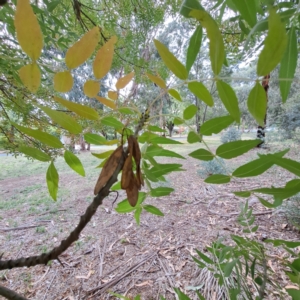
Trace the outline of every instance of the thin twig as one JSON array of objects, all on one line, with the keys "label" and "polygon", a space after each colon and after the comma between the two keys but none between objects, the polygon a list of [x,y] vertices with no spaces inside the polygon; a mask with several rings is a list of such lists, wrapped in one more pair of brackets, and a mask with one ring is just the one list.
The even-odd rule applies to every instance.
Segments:
[{"label": "thin twig", "polygon": [[47,293],[51,286],[57,274],[57,271],[56,271],[50,283],[47,288],[47,289],[43,298],[43,300],[47,299],[46,298]]}]

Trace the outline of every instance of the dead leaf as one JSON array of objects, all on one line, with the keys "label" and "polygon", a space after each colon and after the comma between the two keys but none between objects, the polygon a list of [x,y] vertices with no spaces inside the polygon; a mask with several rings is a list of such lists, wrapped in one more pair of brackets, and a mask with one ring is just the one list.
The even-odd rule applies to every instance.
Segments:
[{"label": "dead leaf", "polygon": [[294,289],[299,290],[299,287],[298,286],[288,285],[284,287],[286,288],[284,289]]},{"label": "dead leaf", "polygon": [[276,272],[273,267],[271,260],[268,260],[268,264],[270,268],[271,268],[274,273],[276,273]]},{"label": "dead leaf", "polygon": [[121,158],[124,154],[122,145],[121,145],[113,152],[103,167],[95,187],[94,190],[94,194],[97,195],[100,191],[107,183],[108,181],[114,173],[119,164],[119,162]]},{"label": "dead leaf", "polygon": [[88,274],[88,275],[85,276],[83,275],[76,276],[76,279],[89,279],[91,275],[93,275],[95,272],[95,270],[90,270]]},{"label": "dead leaf", "polygon": [[135,286],[140,287],[147,285],[152,286],[152,281],[146,281],[144,282],[143,282],[139,284],[135,284]]}]

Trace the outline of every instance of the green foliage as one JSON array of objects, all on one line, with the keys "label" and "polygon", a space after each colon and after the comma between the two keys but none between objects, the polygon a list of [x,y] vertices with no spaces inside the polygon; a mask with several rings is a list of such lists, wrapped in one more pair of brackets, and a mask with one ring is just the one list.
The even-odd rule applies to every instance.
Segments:
[{"label": "green foliage", "polygon": [[227,131],[223,133],[221,137],[221,142],[224,144],[230,142],[237,141],[241,139],[241,132],[235,127],[230,127],[226,130]]},{"label": "green foliage", "polygon": [[299,231],[300,227],[300,194],[298,194],[285,201],[283,205],[282,204],[282,209],[285,217],[290,225],[296,227]]}]

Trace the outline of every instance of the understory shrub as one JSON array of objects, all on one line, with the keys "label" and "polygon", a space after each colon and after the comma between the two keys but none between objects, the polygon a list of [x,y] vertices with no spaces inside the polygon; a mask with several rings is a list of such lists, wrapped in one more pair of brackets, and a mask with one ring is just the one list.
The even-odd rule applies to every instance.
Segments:
[{"label": "understory shrub", "polygon": [[221,137],[221,141],[223,144],[226,143],[234,141],[241,140],[241,132],[237,129],[234,127],[229,127],[227,131],[223,133]]},{"label": "understory shrub", "polygon": [[283,207],[282,206],[283,211],[288,223],[294,226],[299,230],[300,228],[300,194],[298,194],[293,197],[292,197],[288,200],[284,202]]},{"label": "understory shrub", "polygon": [[200,165],[202,167],[196,172],[203,178],[205,178],[211,175],[216,174],[227,174],[227,169],[225,161],[221,158],[214,158],[213,160],[209,161],[202,161]]}]

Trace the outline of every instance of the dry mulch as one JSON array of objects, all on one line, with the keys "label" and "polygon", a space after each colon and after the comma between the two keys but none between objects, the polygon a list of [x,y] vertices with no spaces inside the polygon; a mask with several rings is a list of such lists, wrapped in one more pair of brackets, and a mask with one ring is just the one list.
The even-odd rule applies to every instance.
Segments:
[{"label": "dry mulch", "polygon": [[[164,212],[165,217],[159,217],[146,212],[142,213],[140,227],[136,224],[132,213],[120,215],[110,208],[116,195],[111,195],[99,209],[81,235],[80,240],[73,244],[60,258],[63,266],[57,261],[53,261],[51,265],[9,270],[1,272],[0,284],[14,290],[30,299],[44,300],[49,299],[115,299],[109,291],[132,297],[140,294],[142,299],[159,299],[160,294],[167,299],[176,299],[172,287],[184,288],[191,285],[197,273],[197,268],[191,257],[196,254],[195,249],[202,251],[213,241],[220,237],[229,242],[230,234],[242,234],[242,229],[236,220],[240,204],[246,200],[236,197],[232,191],[265,186],[278,182],[276,175],[272,170],[256,178],[238,180],[226,185],[207,185],[197,173],[200,162],[188,157],[186,160],[178,160],[187,171],[171,173],[167,178],[170,185],[176,190],[168,196],[157,198],[147,198],[146,203],[157,207]],[[47,251],[60,243],[77,224],[80,216],[88,206],[87,196],[91,197],[94,182],[88,182],[84,179],[68,175],[60,179],[61,186],[72,184],[75,193],[58,203],[55,210],[34,214],[25,210],[13,209],[0,212],[0,234],[1,250],[4,254],[2,259],[10,259],[38,254],[42,251]],[[300,236],[288,226],[280,214],[272,214],[268,213],[256,216],[256,223],[260,226],[254,238],[260,240],[264,237],[297,240]],[[28,184],[29,177],[24,178],[10,178],[0,181],[0,194],[4,199]],[[282,249],[273,249],[268,262],[280,278],[283,287],[288,284],[276,258],[283,254]],[[268,210],[253,198],[250,203],[254,211],[264,213]],[[10,228],[6,221],[10,218],[18,219],[19,228]],[[254,157],[256,149],[243,156],[243,161]],[[44,184],[44,177],[29,178],[33,182]],[[122,201],[126,196],[121,192],[117,201]],[[276,299],[276,295],[272,295],[268,299]]]}]

